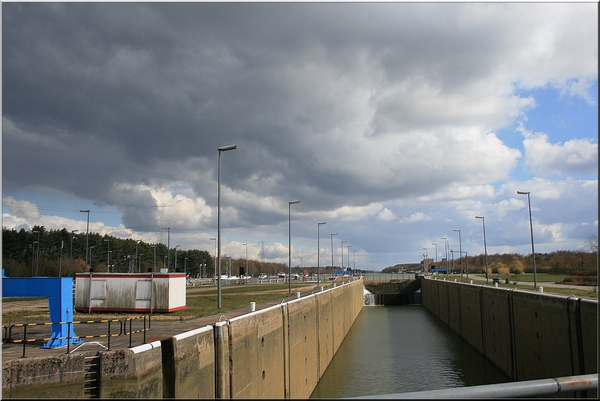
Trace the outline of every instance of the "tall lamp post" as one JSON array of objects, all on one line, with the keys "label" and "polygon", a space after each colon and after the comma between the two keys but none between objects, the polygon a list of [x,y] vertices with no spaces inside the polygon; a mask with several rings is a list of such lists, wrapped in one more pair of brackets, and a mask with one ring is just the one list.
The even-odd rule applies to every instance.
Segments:
[{"label": "tall lamp post", "polygon": [[[167,269],[167,273],[170,269],[170,227],[166,227],[168,233],[167,240],[167,263],[166,267]],[[164,227],[163,229],[165,229]]]},{"label": "tall lamp post", "polygon": [[320,281],[320,225],[323,225],[327,223],[325,222],[319,222],[317,223],[318,229],[318,239],[317,260],[318,258],[317,265],[317,271],[318,285],[319,287]]},{"label": "tall lamp post", "polygon": [[223,146],[218,148],[218,189],[217,193],[218,209],[218,233],[217,237],[218,249],[217,253],[218,265],[218,277],[217,281],[218,287],[218,307],[220,310],[222,306],[221,293],[221,209],[220,205],[221,169],[221,156],[222,152],[227,151],[234,150],[238,147],[235,144],[231,145]]},{"label": "tall lamp post", "polygon": [[487,251],[486,240],[485,227],[485,223],[484,216],[475,216],[475,218],[482,219],[483,228],[484,248],[485,259],[486,271],[486,284],[489,283],[488,274],[488,268]]},{"label": "tall lamp post", "polygon": [[174,260],[175,258],[174,265],[174,269],[176,273],[177,271],[177,247],[181,246],[179,245],[181,244],[176,244],[174,248]]},{"label": "tall lamp post", "polygon": [[156,245],[152,245],[151,248],[153,248],[154,257],[153,260],[153,272],[156,272]]},{"label": "tall lamp post", "polygon": [[[435,250],[435,262],[437,266],[437,245],[436,243],[432,243],[433,246],[434,244]],[[439,269],[439,266],[438,267]]]},{"label": "tall lamp post", "polygon": [[92,250],[96,247],[94,246],[93,245],[89,247],[90,257],[90,273],[92,270],[92,262],[93,264],[92,255]]},{"label": "tall lamp post", "polygon": [[36,266],[35,275],[38,276],[39,260],[40,241],[40,231],[36,230],[31,232],[39,234],[38,235],[38,239],[36,243],[37,243],[36,260]]},{"label": "tall lamp post", "polygon": [[104,239],[103,242],[107,242],[107,272],[110,273],[110,240],[108,239]]},{"label": "tall lamp post", "polygon": [[343,251],[344,247],[343,243],[348,241],[346,240],[341,240],[341,267],[342,273],[344,269],[343,258]]},{"label": "tall lamp post", "polygon": [[296,204],[300,202],[300,200],[295,200],[293,201],[288,201],[288,252],[289,256],[288,265],[288,274],[289,292],[291,295],[291,206],[292,204]]},{"label": "tall lamp post", "polygon": [[534,277],[534,288],[537,288],[536,265],[535,258],[534,243],[533,234],[532,217],[531,210],[530,197],[530,193],[528,190],[527,192],[523,191],[517,191],[517,194],[526,194],[528,199],[529,214],[530,226],[531,244],[532,252],[533,265]]},{"label": "tall lamp post", "polygon": [[458,232],[459,238],[459,252],[461,271],[461,279],[463,275],[462,251],[461,238],[460,229],[455,229],[452,231]]},{"label": "tall lamp post", "polygon": [[139,272],[138,252],[138,245],[141,240],[137,240],[136,243],[136,251],[135,262],[133,271],[134,273]]},{"label": "tall lamp post", "polygon": [[69,277],[71,277],[72,271],[72,248],[73,240],[77,238],[73,236],[74,233],[78,231],[79,230],[73,230],[71,231],[70,246],[70,250],[69,269]]},{"label": "tall lamp post", "polygon": [[86,266],[85,265],[86,269],[88,265],[89,242],[89,220],[90,210],[88,209],[83,210],[83,209],[79,211],[83,213],[87,213],[87,217],[86,234],[86,254],[85,258]]},{"label": "tall lamp post", "polygon": [[245,265],[245,275],[248,276],[248,244],[246,243],[241,244],[244,246],[245,246],[245,252],[246,256]]},{"label": "tall lamp post", "polygon": [[331,262],[332,272],[334,272],[334,256],[333,245],[333,241],[332,239],[334,235],[337,235],[337,232],[331,234],[331,256],[332,264]]},{"label": "tall lamp post", "polygon": [[215,237],[211,237],[210,240],[214,240],[215,242],[215,246],[214,261],[214,275],[218,274],[217,273],[216,267],[217,265],[217,259],[216,261],[217,255],[217,238]]},{"label": "tall lamp post", "polygon": [[428,260],[428,253],[427,248],[422,248],[425,250],[424,257],[424,270],[426,273],[429,269]]},{"label": "tall lamp post", "polygon": [[444,244],[446,259],[446,274],[448,274],[449,268],[448,251],[447,239],[448,238],[444,237],[439,238],[444,240]]}]

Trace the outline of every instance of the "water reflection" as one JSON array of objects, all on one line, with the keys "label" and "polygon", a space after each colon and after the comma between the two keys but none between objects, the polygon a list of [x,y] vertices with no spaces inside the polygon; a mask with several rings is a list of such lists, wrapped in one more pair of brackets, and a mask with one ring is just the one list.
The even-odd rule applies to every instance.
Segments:
[{"label": "water reflection", "polygon": [[395,306],[394,307],[372,306],[363,308],[345,340],[311,396],[311,398],[333,398],[350,397],[430,390],[472,385],[506,382],[510,379],[422,306]]}]

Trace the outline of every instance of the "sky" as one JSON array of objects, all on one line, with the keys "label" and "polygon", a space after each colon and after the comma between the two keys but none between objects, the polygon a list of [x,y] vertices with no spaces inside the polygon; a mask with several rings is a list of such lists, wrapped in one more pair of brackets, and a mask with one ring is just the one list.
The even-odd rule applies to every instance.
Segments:
[{"label": "sky", "polygon": [[37,224],[49,229],[86,230],[88,208],[91,233],[166,243],[168,226],[170,247],[216,251],[219,147],[235,144],[237,149],[221,152],[221,255],[232,256],[288,264],[288,244],[291,239],[292,266],[331,265],[340,266],[343,248],[345,266],[377,270],[400,263],[415,263],[426,257],[436,260],[453,256],[504,253],[531,254],[528,197],[516,191],[530,192],[535,252],[586,249],[589,237],[598,233],[598,3],[127,3],[2,3],[2,226],[9,229],[29,229]]}]

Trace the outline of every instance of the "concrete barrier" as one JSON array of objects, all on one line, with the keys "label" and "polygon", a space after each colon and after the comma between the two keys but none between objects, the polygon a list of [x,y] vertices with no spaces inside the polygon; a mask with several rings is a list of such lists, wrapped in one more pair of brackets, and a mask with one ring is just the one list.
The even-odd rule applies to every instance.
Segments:
[{"label": "concrete barrier", "polygon": [[[421,279],[423,305],[505,373],[514,380],[527,380],[597,373],[597,343],[598,305],[597,301],[479,285],[445,282],[428,279]],[[446,314],[443,303],[447,303],[447,322],[443,319]]]},{"label": "concrete barrier", "polygon": [[64,355],[49,357],[30,358],[8,361],[3,363],[2,378],[2,398],[55,398],[59,397],[66,398],[84,398],[84,388],[83,383],[85,374],[84,365],[84,354]]},{"label": "concrete barrier", "polygon": [[[231,319],[227,324],[228,330],[225,347],[230,350],[229,358],[220,359],[217,366],[217,370],[230,377],[230,392],[225,390],[220,398],[285,398],[284,332],[284,326],[282,306],[278,305]],[[226,365],[232,367],[227,370]]]},{"label": "concrete barrier", "polygon": [[162,350],[160,340],[128,349],[100,352],[101,361],[100,368],[100,398],[163,398]]},{"label": "concrete barrier", "polygon": [[214,333],[213,326],[206,326],[201,328],[173,336],[162,343],[164,389],[163,390],[164,398],[213,398],[215,394],[215,368]]}]

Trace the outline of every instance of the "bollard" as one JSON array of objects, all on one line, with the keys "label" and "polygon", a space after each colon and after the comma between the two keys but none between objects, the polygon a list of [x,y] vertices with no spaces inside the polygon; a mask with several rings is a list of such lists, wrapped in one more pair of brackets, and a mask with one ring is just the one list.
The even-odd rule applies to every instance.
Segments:
[{"label": "bollard", "polygon": [[473,280],[470,280],[470,284],[472,285],[473,284]]},{"label": "bollard", "polygon": [[301,294],[302,293],[298,292],[296,294],[296,298],[299,299]]},{"label": "bollard", "polygon": [[539,287],[539,292],[542,293],[543,293],[543,287]]},{"label": "bollard", "polygon": [[496,282],[495,281],[494,285],[497,289],[498,286],[498,283]]},{"label": "bollard", "polygon": [[336,287],[336,283],[334,281],[333,285],[334,289]]},{"label": "bollard", "polygon": [[256,302],[250,302],[250,311],[253,312],[256,310]]},{"label": "bollard", "polygon": [[454,282],[457,282],[457,279],[454,279]]},{"label": "bollard", "polygon": [[321,292],[324,291],[324,287],[322,285],[321,288]]}]

